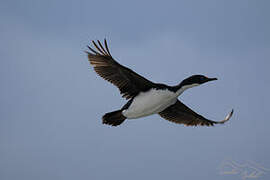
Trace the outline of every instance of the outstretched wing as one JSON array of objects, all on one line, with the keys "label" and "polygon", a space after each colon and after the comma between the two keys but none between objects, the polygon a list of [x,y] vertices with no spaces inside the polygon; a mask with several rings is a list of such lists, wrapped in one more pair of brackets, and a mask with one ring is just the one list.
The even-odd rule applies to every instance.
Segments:
[{"label": "outstretched wing", "polygon": [[174,104],[170,106],[158,114],[161,116],[161,117],[172,122],[180,124],[183,124],[187,126],[195,126],[199,125],[204,126],[212,126],[215,124],[222,124],[229,120],[231,117],[233,113],[233,110],[228,114],[224,120],[220,121],[215,121],[209,120],[200,115],[195,112],[178,100],[176,100],[178,101]]},{"label": "outstretched wing", "polygon": [[141,76],[130,69],[124,66],[123,66],[113,59],[108,48],[107,42],[104,38],[105,49],[99,40],[98,40],[96,44],[93,40],[92,42],[96,49],[94,49],[89,46],[88,47],[90,51],[91,52],[87,52],[89,61],[91,65],[93,65],[94,69],[98,75],[99,75],[106,80],[117,86],[121,93],[124,98],[128,99],[132,98],[135,96],[141,91],[146,91],[151,88],[155,87],[155,83],[152,82]]}]

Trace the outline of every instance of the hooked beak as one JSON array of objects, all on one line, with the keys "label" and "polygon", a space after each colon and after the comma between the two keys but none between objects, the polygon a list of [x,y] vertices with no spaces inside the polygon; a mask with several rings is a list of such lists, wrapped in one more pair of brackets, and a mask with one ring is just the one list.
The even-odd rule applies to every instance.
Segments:
[{"label": "hooked beak", "polygon": [[207,82],[211,81],[218,80],[217,78],[209,78],[208,77]]}]

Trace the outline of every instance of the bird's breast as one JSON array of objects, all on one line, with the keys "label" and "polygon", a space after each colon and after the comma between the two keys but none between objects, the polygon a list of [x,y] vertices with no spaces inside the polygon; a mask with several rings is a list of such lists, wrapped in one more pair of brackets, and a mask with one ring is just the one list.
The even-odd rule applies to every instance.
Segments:
[{"label": "bird's breast", "polygon": [[173,92],[166,89],[151,89],[150,91],[144,92],[139,93],[133,100],[129,107],[125,110],[123,110],[122,114],[129,119],[132,119],[142,117],[161,112],[162,111],[166,108],[175,103],[177,99],[177,94]]}]

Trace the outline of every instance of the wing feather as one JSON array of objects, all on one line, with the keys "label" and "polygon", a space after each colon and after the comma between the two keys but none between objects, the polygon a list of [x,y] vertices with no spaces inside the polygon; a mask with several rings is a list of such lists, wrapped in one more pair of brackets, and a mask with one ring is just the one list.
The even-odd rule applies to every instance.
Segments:
[{"label": "wing feather", "polygon": [[231,117],[233,113],[233,110],[226,116],[224,120],[220,121],[214,121],[207,119],[200,115],[195,112],[178,100],[176,100],[178,101],[174,104],[170,106],[158,114],[161,116],[161,117],[169,121],[180,124],[183,124],[187,126],[195,126],[199,125],[204,126],[212,126],[215,124],[222,124],[229,120]]},{"label": "wing feather", "polygon": [[89,61],[98,75],[118,87],[122,96],[128,99],[132,98],[142,91],[146,91],[153,87],[156,87],[156,84],[150,81],[136,73],[130,69],[124,66],[123,66],[113,59],[113,58],[110,53],[107,43],[106,39],[104,39],[105,49],[103,46],[100,41],[94,42],[96,41],[92,41],[93,44],[96,49],[94,49],[89,46],[88,47],[90,51],[91,52],[87,52]]}]

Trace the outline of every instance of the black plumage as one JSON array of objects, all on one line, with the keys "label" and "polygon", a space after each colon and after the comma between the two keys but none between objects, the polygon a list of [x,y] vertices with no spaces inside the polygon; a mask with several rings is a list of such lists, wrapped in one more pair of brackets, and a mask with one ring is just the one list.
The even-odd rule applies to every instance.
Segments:
[{"label": "black plumage", "polygon": [[[208,78],[204,76],[200,75],[195,75],[188,78],[184,80],[176,86],[170,86],[163,84],[154,83],[138,74],[130,69],[120,64],[116,61],[112,57],[108,47],[106,39],[104,39],[105,49],[99,40],[97,42],[91,41],[96,49],[94,49],[89,46],[88,47],[91,52],[87,52],[89,61],[98,75],[118,87],[121,93],[124,98],[129,99],[128,103],[120,110],[108,113],[103,116],[103,123],[108,125],[117,126],[123,122],[127,118],[122,115],[122,110],[127,109],[130,105],[135,97],[141,92],[146,92],[152,89],[166,89],[170,91],[175,92],[185,85],[195,83],[202,84],[209,81],[216,80],[216,78]],[[161,117],[172,122],[189,126],[195,126],[199,125],[204,126],[212,126],[215,124],[222,124],[230,119],[233,113],[233,109],[231,112],[224,120],[220,121],[215,121],[209,120],[200,115],[195,112],[178,100],[177,99],[176,103],[168,107],[159,113]]]}]

